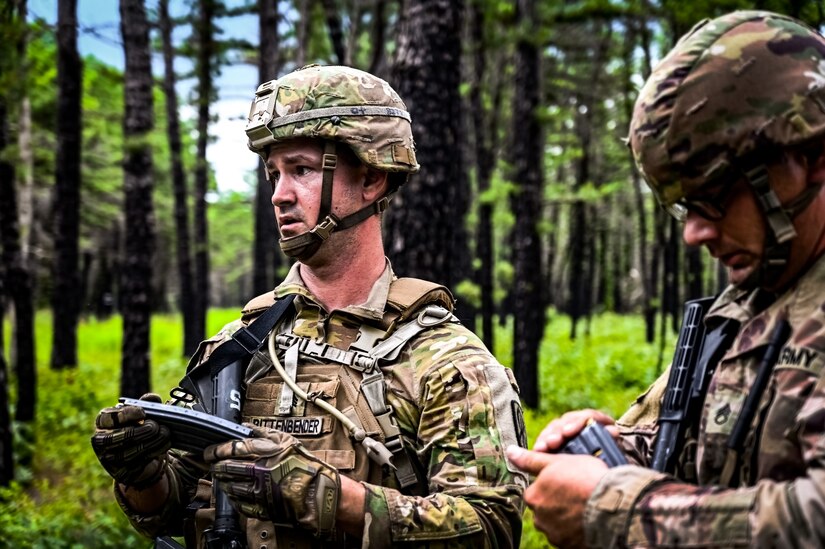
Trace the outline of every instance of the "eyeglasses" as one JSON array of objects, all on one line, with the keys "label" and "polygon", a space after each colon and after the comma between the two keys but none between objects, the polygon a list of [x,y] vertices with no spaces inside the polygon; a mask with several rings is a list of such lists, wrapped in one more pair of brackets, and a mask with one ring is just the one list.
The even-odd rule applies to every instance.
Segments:
[{"label": "eyeglasses", "polygon": [[735,192],[740,188],[741,179],[733,184],[727,184],[723,183],[716,189],[707,192],[703,192],[701,196],[683,197],[667,208],[667,211],[676,219],[681,222],[685,222],[687,218],[688,212],[692,212],[709,221],[717,222],[723,219],[727,213],[726,209]]}]

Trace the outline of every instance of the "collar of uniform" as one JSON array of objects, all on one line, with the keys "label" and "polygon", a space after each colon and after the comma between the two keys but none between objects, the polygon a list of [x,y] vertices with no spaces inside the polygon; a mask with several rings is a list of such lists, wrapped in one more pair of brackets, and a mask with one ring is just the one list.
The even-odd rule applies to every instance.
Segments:
[{"label": "collar of uniform", "polygon": [[758,289],[748,291],[742,290],[732,285],[727,287],[715,302],[708,313],[708,317],[732,318],[743,324],[769,307],[776,301],[785,301],[785,297],[792,294],[798,296],[797,299],[802,300],[811,299],[815,301],[821,299],[821,288],[822,280],[825,280],[825,254],[816,259],[806,271],[802,273],[796,281],[782,293],[777,295]]},{"label": "collar of uniform", "polygon": [[[356,305],[350,305],[339,310],[360,318],[375,320],[382,320],[388,297],[391,282],[395,279],[389,260],[385,258],[385,269],[373,285],[367,298],[363,303]],[[300,311],[309,304],[314,307],[322,308],[318,300],[305,285],[300,273],[300,263],[295,261],[283,282],[275,288],[274,293],[277,298],[283,297],[290,294],[296,294],[300,296],[295,302],[296,309]]]},{"label": "collar of uniform", "polygon": [[750,314],[742,325],[733,349],[726,358],[735,357],[767,345],[777,322],[782,319],[787,319],[794,328],[794,333],[790,340],[792,345],[806,345],[805,338],[818,337],[820,326],[822,281],[825,277],[825,258],[820,257],[796,282],[766,307],[760,304],[761,298],[756,291],[749,293],[736,304],[726,306],[726,311],[736,305]]}]

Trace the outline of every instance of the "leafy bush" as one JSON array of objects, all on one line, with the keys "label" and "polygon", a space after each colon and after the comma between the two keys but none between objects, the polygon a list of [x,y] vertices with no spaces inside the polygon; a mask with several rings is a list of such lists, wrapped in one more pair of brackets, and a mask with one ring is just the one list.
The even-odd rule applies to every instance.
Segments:
[{"label": "leafy bush", "polygon": [[[37,316],[38,397],[37,418],[33,430],[34,461],[29,469],[18,467],[15,484],[0,490],[0,547],[69,548],[149,547],[151,543],[134,532],[113,499],[111,481],[99,465],[89,443],[97,410],[116,403],[119,389],[121,322],[117,316],[104,321],[86,319],[79,325],[78,369],[53,371],[48,366],[51,341],[51,316],[44,311]],[[540,410],[526,410],[525,419],[531,443],[550,419],[570,409],[593,406],[616,416],[656,377],[657,347],[644,343],[642,318],[604,315],[594,319],[589,334],[570,341],[570,319],[555,315],[548,323],[540,354]],[[151,319],[152,389],[165,396],[182,376],[187,361],[181,357],[182,330],[179,316],[163,315]],[[497,328],[496,356],[506,365],[512,365],[512,325]],[[529,510],[525,514],[522,547],[549,547],[543,535],[534,530]],[[237,316],[236,310],[210,311],[208,333],[213,333]],[[17,451],[31,436],[18,429]],[[6,324],[5,341],[10,341]]]}]

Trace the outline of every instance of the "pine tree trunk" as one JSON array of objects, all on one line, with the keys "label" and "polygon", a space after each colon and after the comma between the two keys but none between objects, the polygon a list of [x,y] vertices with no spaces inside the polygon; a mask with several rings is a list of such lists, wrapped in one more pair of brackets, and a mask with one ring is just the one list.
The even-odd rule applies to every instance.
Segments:
[{"label": "pine tree trunk", "polygon": [[536,116],[536,110],[539,106],[540,56],[530,29],[534,24],[536,13],[532,0],[517,0],[517,28],[523,29],[524,34],[519,37],[516,49],[514,94],[511,135],[513,140],[510,162],[513,167],[512,181],[517,185],[517,194],[511,202],[516,222],[513,238],[515,272],[514,283],[514,371],[521,390],[521,397],[526,406],[536,408],[539,404],[538,379],[538,350],[544,327],[544,312],[541,299],[535,298],[542,293],[541,243],[538,232],[542,199],[542,174],[543,142],[540,124]]},{"label": "pine tree trunk", "polygon": [[329,33],[329,37],[336,59],[336,63],[340,65],[346,64],[347,60],[346,50],[344,41],[341,18],[339,12],[339,8],[334,0],[321,0]]},{"label": "pine tree trunk", "polygon": [[208,190],[208,163],[206,157],[210,111],[210,103],[213,93],[212,70],[212,61],[215,51],[215,47],[212,28],[215,8],[213,0],[199,0],[199,10],[196,33],[198,37],[196,68],[197,84],[198,88],[197,147],[195,175],[194,255],[195,259],[195,297],[196,309],[194,326],[199,338],[203,340],[206,328],[206,316],[209,304],[210,291],[209,282],[209,246],[206,194]]},{"label": "pine tree trunk", "polygon": [[368,72],[377,76],[384,78],[384,74],[386,67],[386,58],[385,54],[386,40],[386,0],[376,0],[373,14],[372,43],[373,48],[372,53],[371,60]]},{"label": "pine tree trunk", "polygon": [[[486,57],[488,50],[484,35],[484,14],[479,3],[473,3],[471,9],[471,26],[470,30],[472,54],[472,79],[470,97],[470,108],[474,133],[475,156],[477,179],[477,192],[480,197],[489,189],[493,169],[495,164],[494,141],[495,131],[488,131],[488,127],[496,129],[499,109],[485,110],[482,98],[482,89],[487,71]],[[476,277],[481,293],[481,315],[483,340],[486,347],[492,351],[494,347],[493,317],[494,313],[494,246],[492,220],[493,208],[491,202],[481,200],[478,209],[478,223],[476,237],[476,255],[480,261]],[[488,119],[496,120],[488,126]]]},{"label": "pine tree trunk", "polygon": [[143,0],[120,0],[121,28],[125,57],[124,89],[125,93],[124,137],[125,146],[124,159],[125,215],[125,248],[121,290],[123,323],[121,396],[138,397],[150,390],[150,346],[149,335],[151,308],[152,257],[155,242],[152,198],[153,182],[153,163],[149,135],[154,125],[151,62],[149,43],[149,28]]},{"label": "pine tree trunk", "polygon": [[[5,155],[0,155],[0,238],[2,245],[2,262],[5,268],[8,293],[14,306],[13,359],[18,386],[15,419],[20,422],[31,422],[35,416],[36,392],[36,377],[34,339],[34,314],[31,278],[23,260],[20,242],[15,175],[15,168]],[[0,99],[0,153],[4,153],[9,144],[8,115],[7,105],[4,99]]]},{"label": "pine tree trunk", "polygon": [[160,0],[158,7],[159,24],[163,48],[164,70],[163,90],[166,103],[167,135],[170,150],[175,222],[177,266],[180,290],[179,307],[182,315],[184,336],[183,355],[188,357],[195,352],[202,335],[196,328],[195,319],[195,295],[193,289],[188,202],[188,195],[182,159],[182,148],[177,95],[175,90],[174,51],[172,40],[172,25],[168,11],[168,0]]},{"label": "pine tree trunk", "polygon": [[[421,171],[402,188],[386,218],[387,249],[394,267],[400,275],[423,278],[446,285],[454,290],[459,282],[472,277],[464,220],[468,195],[467,180],[461,169],[461,150],[459,143],[461,102],[459,94],[460,32],[461,1],[456,0],[407,1],[399,29],[397,56],[394,68],[394,85],[410,111]],[[468,309],[459,307],[458,313],[461,318]]]},{"label": "pine tree trunk", "polygon": [[53,342],[50,366],[56,370],[77,365],[76,336],[79,308],[78,297],[79,275],[78,268],[79,256],[78,249],[80,188],[81,180],[81,62],[77,48],[77,0],[58,0],[58,27],[57,32],[58,50],[57,71],[58,91],[57,142],[54,208],[55,262],[52,301],[53,315]]},{"label": "pine tree trunk", "polygon": [[[4,335],[0,329],[0,486],[7,487],[14,478],[13,437],[11,425],[9,393],[9,377],[8,368],[5,358]],[[6,294],[5,281],[5,270],[0,264],[0,327],[3,323],[5,298]]]},{"label": "pine tree trunk", "polygon": [[[271,201],[272,187],[266,176],[264,165],[261,160],[257,172],[257,183],[255,201],[255,230],[253,246],[253,293],[258,296],[272,289],[275,282],[275,271],[281,262],[281,253],[278,246],[278,230]],[[277,78],[280,65],[279,50],[279,39],[277,25],[279,19],[276,0],[258,0],[260,21],[259,78],[259,84]]]},{"label": "pine tree trunk", "polygon": [[309,46],[309,25],[311,20],[312,0],[296,0],[296,9],[298,12],[298,16],[296,32],[296,46],[295,63],[296,67],[301,67],[307,63],[308,50]]}]

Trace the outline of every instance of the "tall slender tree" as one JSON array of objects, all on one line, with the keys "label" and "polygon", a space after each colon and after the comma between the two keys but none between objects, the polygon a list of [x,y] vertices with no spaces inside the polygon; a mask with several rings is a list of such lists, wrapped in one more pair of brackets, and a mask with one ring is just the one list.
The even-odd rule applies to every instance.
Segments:
[{"label": "tall slender tree", "polygon": [[521,396],[525,405],[535,408],[539,405],[538,380],[538,348],[543,332],[544,321],[543,300],[537,298],[541,293],[542,270],[541,265],[541,248],[538,231],[542,199],[542,162],[543,150],[541,126],[536,114],[540,95],[540,60],[538,48],[534,41],[536,13],[533,0],[518,0],[516,11],[518,38],[516,49],[514,95],[511,136],[512,140],[510,162],[513,167],[512,179],[518,189],[512,200],[512,207],[516,220],[513,236],[513,251],[515,267],[514,288],[514,369],[516,378],[522,391]]},{"label": "tall slender tree", "polygon": [[175,89],[176,79],[174,65],[174,46],[172,42],[172,23],[169,15],[168,0],[160,0],[158,4],[158,19],[161,36],[164,64],[164,74],[163,87],[166,106],[167,128],[167,136],[169,145],[173,187],[177,266],[180,290],[179,303],[184,325],[184,336],[183,355],[188,356],[194,353],[202,335],[196,328],[195,320],[196,304],[192,281],[192,275],[188,198],[182,158],[182,149],[177,95]]},{"label": "tall slender tree", "polygon": [[[0,486],[7,487],[14,478],[13,437],[9,410],[11,409],[9,398],[9,382],[8,367],[5,359],[3,330],[0,330]],[[4,308],[3,304],[5,297],[5,270],[0,265],[0,321],[2,321]]]},{"label": "tall slender tree", "polygon": [[153,180],[153,161],[149,135],[154,125],[151,62],[149,43],[149,27],[143,0],[120,0],[121,30],[125,56],[125,110],[123,123],[125,147],[124,156],[125,220],[125,248],[121,290],[123,323],[121,395],[137,397],[150,390],[149,330],[151,307],[152,256],[154,249],[154,225],[152,200]]},{"label": "tall slender tree", "polygon": [[[477,192],[479,197],[478,212],[478,222],[476,232],[476,255],[480,261],[476,276],[481,296],[480,310],[482,323],[482,336],[485,344],[490,350],[494,349],[493,317],[494,313],[494,247],[492,222],[493,206],[492,202],[484,197],[489,188],[496,159],[494,151],[499,108],[485,109],[483,98],[483,88],[487,74],[488,41],[485,35],[485,11],[480,0],[474,0],[470,7],[470,32],[472,63],[472,77],[469,101],[473,127]],[[495,98],[500,96],[495,89],[490,91]]]},{"label": "tall slender tree", "polygon": [[26,18],[27,8],[26,0],[15,0],[7,19],[2,22],[4,26],[2,53],[4,59],[0,69],[3,74],[0,95],[0,181],[0,246],[2,262],[6,270],[6,287],[14,309],[14,327],[12,343],[12,361],[17,380],[17,395],[15,419],[23,424],[35,419],[36,397],[36,375],[34,329],[34,303],[32,277],[22,248],[18,192],[18,180],[20,175],[10,154],[12,142],[9,118],[15,107],[21,111],[24,84],[27,28]]},{"label": "tall slender tree", "polygon": [[338,4],[335,0],[321,0],[328,29],[330,41],[335,55],[337,64],[345,64],[348,58],[345,43],[343,28],[340,12],[340,8]]},{"label": "tall slender tree", "polygon": [[54,264],[54,285],[52,297],[53,327],[51,366],[56,369],[77,366],[77,324],[79,312],[79,245],[78,241],[81,174],[81,110],[82,67],[77,48],[77,0],[58,0],[57,40],[58,44],[57,72],[58,104],[56,120],[57,136],[54,207],[54,244],[56,257]]},{"label": "tall slender tree", "polygon": [[214,96],[213,75],[213,60],[215,53],[215,47],[213,26],[216,6],[214,0],[199,0],[196,27],[197,46],[196,61],[196,71],[198,93],[197,116],[197,147],[195,177],[194,253],[195,263],[195,301],[197,305],[195,316],[195,328],[199,335],[199,339],[203,339],[206,328],[206,315],[209,303],[209,247],[206,194],[208,190],[209,174],[206,151],[209,138],[210,104]]},{"label": "tall slender tree", "polygon": [[[258,165],[255,201],[255,231],[253,245],[253,290],[256,295],[261,294],[271,289],[275,279],[274,270],[280,264],[281,254],[277,247],[278,232],[271,203],[272,189],[262,160]],[[260,32],[259,63],[259,82],[263,83],[277,77],[280,65],[278,26],[279,17],[276,0],[258,0]]]},{"label": "tall slender tree", "polygon": [[[396,88],[410,111],[421,172],[412,178],[397,200],[399,207],[391,208],[387,222],[388,253],[399,273],[429,279],[446,285],[454,290],[461,281],[472,277],[464,218],[466,214],[469,190],[466,174],[462,173],[461,151],[459,137],[461,125],[460,76],[458,70],[445,70],[444,67],[457,67],[460,62],[460,20],[463,3],[459,0],[412,0],[406,2],[398,34],[398,45],[393,78]],[[467,323],[466,308],[459,308],[459,316]]]}]

